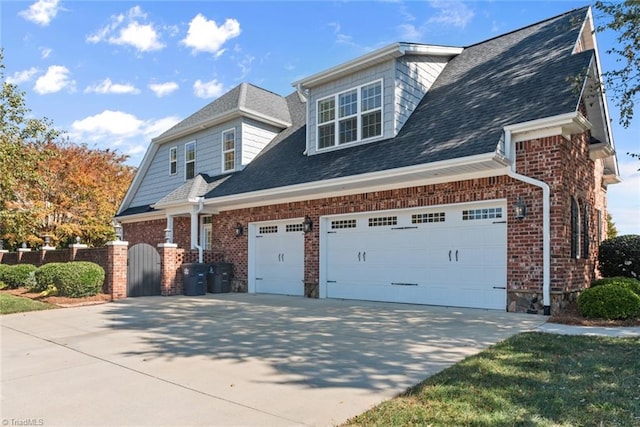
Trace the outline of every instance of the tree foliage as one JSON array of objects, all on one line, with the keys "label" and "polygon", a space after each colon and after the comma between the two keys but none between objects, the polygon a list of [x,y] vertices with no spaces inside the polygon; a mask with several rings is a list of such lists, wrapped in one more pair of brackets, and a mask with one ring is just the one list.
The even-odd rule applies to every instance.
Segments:
[{"label": "tree foliage", "polygon": [[636,99],[640,91],[640,0],[626,0],[622,2],[613,2],[595,1],[595,7],[600,13],[599,19],[602,23],[596,27],[596,31],[601,32],[612,29],[617,35],[617,44],[605,53],[616,55],[616,62],[620,64],[620,68],[604,72],[603,77],[606,88],[620,109],[619,123],[626,128],[631,124]]},{"label": "tree foliage", "polygon": [[108,149],[102,150],[91,148],[84,144],[75,144],[62,140],[48,119],[28,118],[30,111],[26,106],[23,92],[19,91],[18,86],[5,82],[0,50],[0,69],[3,85],[0,103],[0,225],[0,238],[5,242],[5,248],[15,248],[24,242],[33,247],[43,244],[43,235],[50,235],[52,244],[66,245],[78,237],[90,245],[100,245],[113,238],[113,231],[110,223],[135,173],[135,169],[124,164],[126,157]]}]

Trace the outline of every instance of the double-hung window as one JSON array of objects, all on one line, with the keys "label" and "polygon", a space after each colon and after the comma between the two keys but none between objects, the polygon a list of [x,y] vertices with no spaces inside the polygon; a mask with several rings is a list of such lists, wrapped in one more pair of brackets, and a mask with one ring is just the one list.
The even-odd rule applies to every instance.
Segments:
[{"label": "double-hung window", "polygon": [[235,169],[235,129],[231,129],[223,132],[222,135],[222,148],[223,168],[223,172],[232,171]]},{"label": "double-hung window", "polygon": [[177,153],[178,147],[171,147],[169,153],[170,173],[170,175],[175,175],[177,172]]},{"label": "double-hung window", "polygon": [[382,136],[382,80],[374,82],[351,89],[326,98],[320,99],[317,104],[317,148],[321,150],[327,148]]},{"label": "double-hung window", "polygon": [[194,178],[195,174],[196,152],[196,144],[194,140],[185,144],[185,179],[189,179]]}]

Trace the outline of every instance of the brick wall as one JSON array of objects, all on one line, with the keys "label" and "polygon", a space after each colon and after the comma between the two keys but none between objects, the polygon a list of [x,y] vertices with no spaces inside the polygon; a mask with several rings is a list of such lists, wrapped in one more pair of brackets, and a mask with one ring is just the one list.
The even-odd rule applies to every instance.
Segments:
[{"label": "brick wall", "polygon": [[[319,216],[330,215],[502,199],[507,199],[508,223],[507,284],[510,302],[523,297],[523,302],[517,301],[514,309],[518,311],[532,310],[537,312],[542,309],[543,257],[543,210],[542,189],[505,176],[501,176],[421,186],[257,207],[222,212],[212,218],[213,237],[211,253],[205,255],[205,262],[226,261],[234,264],[234,277],[247,281],[248,243],[247,233],[239,237],[234,236],[237,222],[247,229],[247,223],[308,217],[317,225],[312,232],[305,235],[305,284],[317,284],[319,279]],[[600,185],[603,171],[602,162],[589,159],[588,134],[574,135],[570,142],[560,136],[532,140],[516,143],[517,172],[548,183],[551,189],[551,290],[558,295],[568,294],[586,287],[597,273],[596,266],[598,239],[596,235],[597,211],[606,219],[606,192]],[[571,259],[571,227],[570,200],[573,195],[582,207],[588,202],[591,233],[590,252],[588,259]],[[126,224],[128,240],[135,241],[131,236],[161,238],[166,220],[142,222],[137,230],[133,224]],[[182,248],[189,248],[189,218],[175,218],[174,241]],[[521,221],[512,218],[512,208],[519,196],[527,204],[527,217]],[[197,261],[197,251],[186,250],[180,261],[191,262]]]}]

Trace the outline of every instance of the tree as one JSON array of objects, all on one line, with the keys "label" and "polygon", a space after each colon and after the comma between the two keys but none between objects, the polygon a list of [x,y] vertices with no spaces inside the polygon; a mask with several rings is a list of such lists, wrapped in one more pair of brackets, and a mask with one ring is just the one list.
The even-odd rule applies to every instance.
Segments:
[{"label": "tree", "polygon": [[619,123],[625,128],[629,126],[631,122],[636,99],[640,91],[640,0],[626,0],[622,2],[611,2],[595,1],[595,8],[603,13],[599,18],[605,21],[596,27],[597,32],[612,30],[617,33],[617,45],[605,52],[609,54],[617,55],[616,61],[622,64],[621,68],[609,71],[603,73],[605,87],[615,100],[616,104],[620,109]]},{"label": "tree", "polygon": [[54,129],[50,120],[29,118],[30,111],[25,104],[25,96],[16,85],[4,81],[3,53],[0,49],[0,76],[3,82],[0,104],[0,236],[7,248],[16,248],[24,242],[33,247],[42,244],[44,235],[50,235],[52,243],[69,244],[78,236],[91,245],[100,245],[114,237],[110,222],[133,177],[135,169],[123,164],[127,157],[109,150],[90,149],[86,144],[76,145],[60,139],[60,133]]},{"label": "tree", "polygon": [[618,236],[618,231],[614,223],[610,214],[607,214],[607,239],[609,239],[614,238]]}]

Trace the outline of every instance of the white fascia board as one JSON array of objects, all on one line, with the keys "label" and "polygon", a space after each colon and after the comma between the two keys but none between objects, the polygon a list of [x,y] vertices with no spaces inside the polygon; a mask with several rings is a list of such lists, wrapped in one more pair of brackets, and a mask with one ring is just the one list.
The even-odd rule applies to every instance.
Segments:
[{"label": "white fascia board", "polygon": [[153,159],[158,149],[158,145],[153,143],[148,146],[144,156],[128,189],[118,210],[116,215],[122,212],[128,208],[141,183],[143,178],[146,174]]},{"label": "white fascia board", "polygon": [[166,214],[163,212],[149,212],[147,213],[135,214],[122,217],[117,217],[117,221],[122,224],[153,220],[162,219],[166,218]]},{"label": "white fascia board", "polygon": [[[205,200],[205,205],[221,211],[278,203],[282,203],[358,193],[429,184],[434,184],[467,179],[501,175],[508,163],[504,158],[494,152],[470,157],[449,160],[351,176],[311,182],[283,187],[214,198]],[[471,172],[446,173],[436,176],[437,170],[445,170],[469,168],[478,165],[479,170]],[[425,179],[424,174],[432,173],[431,177]]]},{"label": "white fascia board", "polygon": [[578,111],[555,116],[514,124],[505,126],[504,129],[511,133],[511,141],[516,142],[556,135],[561,134],[564,138],[569,138],[571,134],[583,132],[591,128],[592,124]]},{"label": "white fascia board", "polygon": [[376,64],[400,57],[408,54],[421,55],[443,56],[452,57],[457,55],[462,52],[463,48],[456,47],[436,46],[424,45],[408,43],[394,43],[359,57],[310,76],[293,82],[292,86],[298,88],[311,88],[340,77],[364,69],[368,68]]}]

